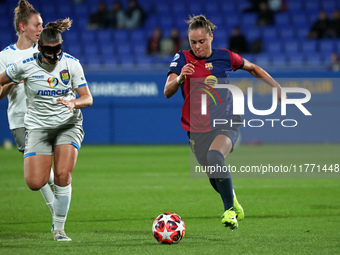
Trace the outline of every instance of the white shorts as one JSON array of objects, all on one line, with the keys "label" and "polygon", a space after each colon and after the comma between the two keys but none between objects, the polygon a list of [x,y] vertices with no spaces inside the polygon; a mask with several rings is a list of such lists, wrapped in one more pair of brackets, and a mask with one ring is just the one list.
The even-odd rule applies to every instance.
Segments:
[{"label": "white shorts", "polygon": [[70,144],[75,146],[79,150],[84,137],[84,132],[82,126],[76,125],[70,125],[65,127],[56,129],[42,129],[26,130],[26,140],[24,156],[25,157],[37,155],[52,155],[56,145]]},{"label": "white shorts", "polygon": [[18,150],[23,153],[25,148],[25,131],[26,131],[24,127],[20,128],[18,128],[11,130],[11,132],[16,143]]}]

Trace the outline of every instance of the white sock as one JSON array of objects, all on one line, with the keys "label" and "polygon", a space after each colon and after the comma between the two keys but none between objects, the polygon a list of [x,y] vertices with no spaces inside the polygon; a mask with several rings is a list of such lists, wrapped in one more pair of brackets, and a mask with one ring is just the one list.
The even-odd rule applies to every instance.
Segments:
[{"label": "white sock", "polygon": [[53,208],[54,194],[49,184],[47,184],[41,188],[40,191],[48,207],[49,207],[52,214],[53,216]]},{"label": "white sock", "polygon": [[52,214],[53,216],[53,210],[54,192],[54,174],[52,169],[51,168],[50,177],[48,182],[45,186],[40,189],[40,191],[48,207],[49,207]]},{"label": "white sock", "polygon": [[54,173],[52,167],[51,169],[50,176],[48,182],[48,183],[51,187],[51,188],[54,193]]},{"label": "white sock", "polygon": [[54,229],[55,231],[59,230],[63,230],[64,228],[65,223],[71,200],[71,196],[72,188],[70,183],[67,187],[62,187],[55,185],[55,198],[53,203],[54,217]]}]

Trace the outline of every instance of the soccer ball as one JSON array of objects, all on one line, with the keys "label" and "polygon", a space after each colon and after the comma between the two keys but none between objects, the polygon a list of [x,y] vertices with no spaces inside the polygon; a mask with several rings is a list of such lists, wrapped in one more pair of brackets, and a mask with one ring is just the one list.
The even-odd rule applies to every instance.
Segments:
[{"label": "soccer ball", "polygon": [[152,228],[152,231],[155,238],[159,243],[166,244],[176,244],[180,242],[183,237],[185,233],[185,226],[184,222],[178,214],[167,212],[161,214],[154,220]]}]

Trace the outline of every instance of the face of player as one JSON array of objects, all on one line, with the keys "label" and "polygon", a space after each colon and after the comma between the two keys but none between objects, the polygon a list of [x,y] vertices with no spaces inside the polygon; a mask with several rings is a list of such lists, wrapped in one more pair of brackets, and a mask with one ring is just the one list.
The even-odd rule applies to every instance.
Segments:
[{"label": "face of player", "polygon": [[[43,57],[42,59],[43,63],[50,65],[56,65],[59,60],[59,58],[62,52],[62,48],[58,47],[59,48],[61,48],[57,50],[59,51],[45,51],[43,54],[43,55],[48,57],[49,58]],[[53,47],[60,46],[61,43],[59,42],[55,43],[44,43],[43,47],[44,46],[46,46]],[[39,44],[38,47],[39,51],[41,51],[41,48]],[[55,57],[58,56],[58,58]],[[54,59],[51,59],[52,58]]]},{"label": "face of player", "polygon": [[23,24],[23,36],[27,37],[25,38],[27,39],[33,43],[35,43],[38,41],[39,37],[40,34],[43,28],[43,22],[41,17],[37,14],[33,14],[28,21],[28,23],[27,24]]},{"label": "face of player", "polygon": [[211,56],[212,52],[211,44],[212,44],[213,39],[213,35],[208,33],[205,28],[198,28],[200,29],[191,30],[188,35],[191,48],[197,58],[207,58]]}]

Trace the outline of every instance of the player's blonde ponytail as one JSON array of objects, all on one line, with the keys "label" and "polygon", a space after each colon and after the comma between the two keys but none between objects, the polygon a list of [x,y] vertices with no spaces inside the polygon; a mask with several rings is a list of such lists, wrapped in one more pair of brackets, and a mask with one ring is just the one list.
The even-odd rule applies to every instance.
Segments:
[{"label": "player's blonde ponytail", "polygon": [[45,27],[41,33],[39,39],[40,43],[51,43],[62,42],[62,40],[61,33],[70,28],[72,24],[72,20],[69,19],[71,18],[65,18],[64,20],[60,20],[53,22],[49,22]]},{"label": "player's blonde ponytail", "polygon": [[50,29],[55,30],[59,33],[61,33],[65,31],[67,29],[68,31],[72,24],[72,20],[69,19],[71,18],[65,18],[64,20],[60,20],[53,22],[49,22],[45,27],[45,29]]}]

